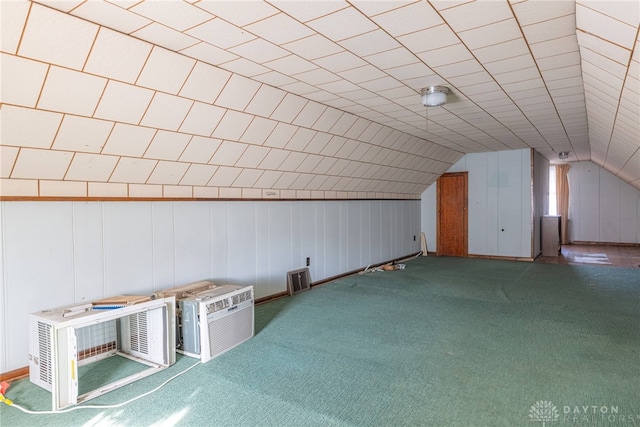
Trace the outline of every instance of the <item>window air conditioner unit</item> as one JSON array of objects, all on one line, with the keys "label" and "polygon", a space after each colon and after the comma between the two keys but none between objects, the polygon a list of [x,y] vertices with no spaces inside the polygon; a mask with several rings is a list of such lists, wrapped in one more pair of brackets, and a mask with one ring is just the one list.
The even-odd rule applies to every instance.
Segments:
[{"label": "window air conditioner unit", "polygon": [[178,309],[178,319],[181,339],[179,352],[188,356],[199,358],[203,364],[246,341],[254,335],[254,295],[253,286],[242,286],[225,284],[215,286],[210,289],[177,299]]},{"label": "window air conditioner unit", "polygon": [[[29,315],[29,373],[31,382],[51,392],[52,396],[52,410],[57,411],[71,405],[78,404],[150,375],[166,368],[175,362],[174,334],[175,310],[175,297],[151,300],[143,296],[143,301],[126,303],[99,302],[41,311]],[[123,377],[80,395],[77,390],[87,388],[85,383],[79,388],[79,382],[87,377],[79,378],[79,367],[113,356],[121,356],[139,363],[134,374],[127,370]],[[91,377],[89,384],[97,383],[99,379]],[[111,378],[117,378],[118,372],[110,372]]]}]

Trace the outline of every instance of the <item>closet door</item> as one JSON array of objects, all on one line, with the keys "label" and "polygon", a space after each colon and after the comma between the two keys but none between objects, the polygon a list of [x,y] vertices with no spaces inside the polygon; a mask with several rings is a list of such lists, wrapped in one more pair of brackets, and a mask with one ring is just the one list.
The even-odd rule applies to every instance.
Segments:
[{"label": "closet door", "polygon": [[467,218],[468,190],[468,172],[460,172],[458,173],[447,173],[442,175],[437,182],[437,233],[438,237],[437,244],[437,255],[456,256],[467,256],[468,252],[468,222]]}]

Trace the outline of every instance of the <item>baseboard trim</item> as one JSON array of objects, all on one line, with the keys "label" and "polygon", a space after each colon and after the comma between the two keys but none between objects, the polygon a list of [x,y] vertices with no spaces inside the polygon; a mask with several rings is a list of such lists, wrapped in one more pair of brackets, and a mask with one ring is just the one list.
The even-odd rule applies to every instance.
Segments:
[{"label": "baseboard trim", "polygon": [[585,241],[573,241],[569,243],[563,245],[574,245],[597,246],[608,246],[629,247],[640,247],[640,243],[632,243],[610,242],[605,242]]},{"label": "baseboard trim", "polygon": [[29,375],[29,367],[23,367],[14,370],[3,373],[0,373],[0,381],[5,381],[9,382],[28,377]]},{"label": "baseboard trim", "polygon": [[518,257],[502,256],[480,255],[472,254],[468,254],[468,258],[488,259],[499,260],[519,261],[526,262],[532,262],[536,259],[532,257]]}]

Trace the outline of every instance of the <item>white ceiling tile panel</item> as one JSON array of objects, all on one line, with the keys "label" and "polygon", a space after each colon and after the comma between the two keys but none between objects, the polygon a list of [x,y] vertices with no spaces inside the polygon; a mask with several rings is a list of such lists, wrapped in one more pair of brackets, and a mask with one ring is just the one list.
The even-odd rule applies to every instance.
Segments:
[{"label": "white ceiling tile panel", "polygon": [[148,184],[163,184],[174,185],[178,183],[184,175],[189,165],[188,163],[183,163],[164,161],[159,161],[147,181]]},{"label": "white ceiling tile panel", "polygon": [[236,167],[249,168],[257,168],[259,164],[263,161],[271,149],[267,147],[260,146],[254,145],[249,145],[242,155],[238,160],[235,165]]},{"label": "white ceiling tile panel", "polygon": [[294,182],[296,181],[300,174],[292,172],[283,172],[280,177],[273,186],[274,188],[279,189],[287,189],[291,188]]},{"label": "white ceiling tile panel", "polygon": [[195,164],[191,164],[188,169],[183,176],[180,181],[180,185],[186,185],[203,186],[207,184],[210,180],[213,175],[217,170],[218,166],[213,165]]},{"label": "white ceiling tile panel", "polygon": [[154,22],[132,33],[133,36],[154,44],[175,51],[179,51],[198,44],[200,39],[189,36],[183,33],[160,24]]},{"label": "white ceiling tile panel", "polygon": [[284,161],[279,165],[278,169],[282,171],[288,171],[292,172],[296,170],[304,160],[306,158],[307,154],[302,153],[298,152],[290,152]]},{"label": "white ceiling tile panel", "polygon": [[574,14],[568,15],[530,25],[521,27],[528,42],[529,43],[538,43],[551,40],[559,39],[563,37],[574,35],[576,22]]},{"label": "white ceiling tile panel", "polygon": [[110,80],[102,96],[93,117],[122,122],[135,124],[139,123],[141,119],[148,107],[154,94],[153,91],[143,88]]},{"label": "white ceiling tile panel", "polygon": [[285,160],[289,153],[288,151],[274,148],[272,148],[267,154],[259,165],[259,168],[266,169],[277,170],[284,160]]},{"label": "white ceiling tile panel", "polygon": [[9,178],[19,151],[19,148],[15,147],[4,146],[0,146],[0,178],[2,179]]},{"label": "white ceiling tile panel", "polygon": [[327,156],[334,156],[342,146],[342,145],[346,143],[346,139],[338,136],[333,136],[324,146],[322,150],[318,153]]},{"label": "white ceiling tile panel", "polygon": [[0,68],[2,71],[2,76],[0,94],[0,103],[5,103],[19,105],[29,107],[35,107],[38,98],[48,69],[47,65],[42,63],[21,58],[11,55],[0,53]]},{"label": "white ceiling tile panel", "polygon": [[292,124],[309,128],[319,119],[328,107],[316,102],[308,102],[302,109],[292,122]]},{"label": "white ceiling tile panel", "polygon": [[281,58],[290,54],[288,51],[268,41],[261,39],[255,39],[243,44],[228,49],[235,54],[260,64],[266,62]]},{"label": "white ceiling tile panel", "polygon": [[280,86],[280,89],[304,97],[309,93],[314,93],[318,89],[310,84],[299,81],[293,83],[286,85]]},{"label": "white ceiling tile panel", "polygon": [[459,32],[495,23],[512,17],[511,11],[507,2],[470,2],[459,6],[441,10],[441,13],[448,23]]},{"label": "white ceiling tile panel", "polygon": [[421,53],[416,55],[421,59],[431,68],[454,63],[465,61],[465,60],[474,59],[468,49],[463,45],[461,43],[443,48],[436,49]]},{"label": "white ceiling tile panel", "polygon": [[307,23],[308,26],[321,33],[332,40],[337,41],[356,36],[376,29],[376,26],[372,22],[353,7],[350,7],[333,13],[308,22]]},{"label": "white ceiling tile panel", "polygon": [[426,2],[417,2],[375,16],[373,19],[378,25],[391,35],[396,37],[433,27],[443,24],[443,21],[439,14]]},{"label": "white ceiling tile panel", "polygon": [[629,49],[617,45],[588,33],[579,30],[577,33],[577,37],[581,52],[587,50],[596,52],[622,64],[627,64],[631,53]]},{"label": "white ceiling tile panel", "polygon": [[105,182],[109,179],[119,159],[117,156],[113,156],[82,153],[76,153],[74,156],[70,166],[64,177],[65,180],[76,181],[82,181]]},{"label": "white ceiling tile panel", "polygon": [[[19,48],[19,55],[78,70],[83,68],[99,27],[92,23],[74,18],[65,14],[33,3]],[[62,45],[65,49],[59,49]]]},{"label": "white ceiling tile panel", "polygon": [[473,53],[480,62],[492,62],[517,56],[529,54],[529,52],[526,42],[521,38],[518,38],[500,43],[473,50]]},{"label": "white ceiling tile panel", "polygon": [[15,54],[21,39],[25,21],[28,15],[31,3],[26,1],[22,2],[13,1],[11,2],[5,2],[1,3],[2,11],[0,15],[0,51]]},{"label": "white ceiling tile panel", "polygon": [[306,145],[305,151],[309,153],[320,154],[326,145],[332,139],[332,135],[327,133],[321,132],[317,132],[307,146]]},{"label": "white ceiling tile panel", "polygon": [[361,67],[367,63],[357,56],[350,52],[341,52],[335,54],[316,59],[313,62],[317,65],[335,73],[337,73],[355,68]]},{"label": "white ceiling tile panel", "polygon": [[417,62],[418,60],[415,55],[403,47],[401,47],[374,54],[364,57],[368,62],[377,67],[384,70],[384,69],[393,68],[398,66],[407,65]]},{"label": "white ceiling tile panel", "polygon": [[486,68],[488,72],[498,75],[503,74],[509,72],[521,70],[536,66],[531,56],[527,54],[525,54],[498,61],[492,62],[484,63],[484,67]]},{"label": "white ceiling tile panel", "polygon": [[198,163],[208,163],[214,153],[223,141],[217,139],[194,136],[190,141],[184,151],[178,160],[185,162]]},{"label": "white ceiling tile panel", "polygon": [[620,79],[624,79],[627,72],[627,64],[621,64],[597,53],[587,49],[583,49],[581,52],[582,61],[586,62]]},{"label": "white ceiling tile panel", "polygon": [[190,98],[208,103],[213,103],[220,93],[231,76],[229,72],[202,62],[197,62],[188,77],[186,81],[180,90],[179,96]]},{"label": "white ceiling tile panel", "polygon": [[286,94],[284,91],[266,85],[262,85],[258,90],[244,111],[248,113],[254,114],[259,116],[268,117],[272,114],[284,98]]},{"label": "white ceiling tile panel", "polygon": [[354,54],[362,57],[389,50],[395,49],[401,46],[395,39],[385,32],[379,29],[376,29],[372,31],[340,41],[340,45]]},{"label": "white ceiling tile panel", "polygon": [[388,11],[394,9],[408,5],[416,2],[421,0],[382,0],[378,1],[362,0],[351,0],[350,3],[360,10],[367,14],[369,16],[374,16]]},{"label": "white ceiling tile panel", "polygon": [[151,23],[149,19],[129,11],[110,2],[104,1],[91,1],[83,3],[79,6],[72,10],[72,14],[91,22],[99,22],[103,25],[117,31],[125,34],[129,34]]},{"label": "white ceiling tile panel", "polygon": [[[261,176],[255,186],[260,188],[273,189],[275,184],[282,174],[282,172],[274,171],[265,171]],[[277,192],[279,190],[274,190]]]},{"label": "white ceiling tile panel", "polygon": [[150,1],[143,1],[128,9],[149,19],[163,24],[179,31],[183,31],[187,29],[198,25],[212,18],[211,14],[186,2],[176,2],[166,1],[162,2]]},{"label": "white ceiling tile panel", "polygon": [[437,25],[437,26],[414,32],[398,37],[398,39],[406,48],[415,53],[419,53],[458,44],[460,40],[456,34],[451,29],[447,24]]},{"label": "white ceiling tile panel", "polygon": [[280,13],[243,27],[252,33],[266,40],[279,45],[307,37],[313,34],[312,30],[284,13]]},{"label": "white ceiling tile panel", "polygon": [[193,37],[201,40],[223,49],[227,49],[249,41],[255,39],[255,35],[221,19],[215,18],[196,27],[189,29],[185,33]]},{"label": "white ceiling tile panel", "polygon": [[22,147],[43,148],[47,148],[51,147],[63,117],[61,114],[18,107],[11,106],[5,104],[0,107],[0,144]]},{"label": "white ceiling tile panel", "polygon": [[259,1],[252,1],[240,2],[231,0],[221,1],[214,1],[206,0],[197,2],[198,7],[226,20],[238,26],[244,26],[276,14],[279,12],[277,9],[265,2]]},{"label": "white ceiling tile panel", "polygon": [[359,84],[366,81],[374,80],[380,78],[387,77],[387,74],[374,66],[367,63],[366,65],[348,70],[338,73],[340,77],[344,78],[355,84]]},{"label": "white ceiling tile panel", "polygon": [[211,135],[218,124],[224,115],[226,110],[222,108],[200,102],[195,102],[184,120],[180,126],[180,132],[192,133],[196,135],[207,136]]},{"label": "white ceiling tile panel", "polygon": [[151,102],[140,123],[143,126],[147,126],[169,130],[177,130],[180,126],[194,103],[193,101],[159,92],[156,92]]},{"label": "white ceiling tile panel", "polygon": [[222,48],[217,47],[207,43],[202,42],[181,50],[180,53],[200,60],[213,65],[223,64],[238,58],[238,56]]},{"label": "white ceiling tile panel", "polygon": [[145,158],[176,161],[180,156],[191,139],[190,135],[174,132],[159,130],[154,137],[144,154]]},{"label": "white ceiling tile panel", "polygon": [[157,160],[140,159],[136,159],[128,157],[122,157],[109,179],[109,182],[118,182],[138,184],[142,184],[146,183],[158,162]]},{"label": "white ceiling tile panel", "polygon": [[64,68],[54,67],[50,67],[37,107],[42,109],[89,116],[93,114],[107,82],[105,79]]},{"label": "white ceiling tile panel", "polygon": [[153,49],[136,83],[138,85],[174,94],[178,93],[182,87],[195,64],[194,60],[185,56],[177,54],[168,50],[156,47]]},{"label": "white ceiling tile panel", "polygon": [[223,141],[209,162],[211,164],[229,166],[233,166],[238,160],[242,155],[249,145],[245,144],[227,141]]},{"label": "white ceiling tile panel", "polygon": [[540,7],[534,2],[525,1],[513,5],[513,9],[521,25],[524,26],[568,15],[575,14],[575,2],[571,1],[559,1],[547,2],[544,7]]},{"label": "white ceiling tile panel", "polygon": [[42,197],[87,197],[87,183],[85,182],[57,181],[47,180],[39,180],[39,195]]},{"label": "white ceiling tile panel", "polygon": [[[339,80],[340,77],[328,71],[321,68],[317,68],[317,69],[301,73],[295,75],[295,78],[301,80],[301,81],[310,85],[311,89],[309,93],[313,93],[317,92],[317,88],[314,86],[318,85],[333,82]],[[284,89],[290,86],[280,86]]]},{"label": "white ceiling tile panel", "polygon": [[329,14],[349,6],[344,0],[336,0],[310,3],[301,1],[279,0],[270,0],[269,3],[278,8],[299,21],[304,22]]},{"label": "white ceiling tile panel", "polygon": [[253,187],[265,171],[253,169],[243,169],[241,172],[232,184],[233,187]]},{"label": "white ceiling tile panel", "polygon": [[311,62],[299,57],[292,54],[288,56],[272,61],[263,64],[267,67],[279,72],[289,75],[301,73],[315,69],[318,67]]},{"label": "white ceiling tile panel", "polygon": [[211,136],[218,138],[229,140],[238,140],[248,127],[254,116],[247,114],[231,110],[227,110],[221,121],[216,128]]},{"label": "white ceiling tile panel", "polygon": [[220,166],[217,170],[207,185],[211,186],[226,187],[230,187],[241,172],[241,169],[233,168],[234,167]]},{"label": "white ceiling tile panel", "polygon": [[152,128],[148,128],[118,123],[115,126],[101,152],[104,154],[110,154],[134,157],[141,157],[147,149],[157,130]]},{"label": "white ceiling tile panel", "polygon": [[341,145],[337,151],[334,155],[337,157],[346,159],[351,158],[350,156],[354,151],[359,143],[357,141],[350,139],[346,139]]},{"label": "white ceiling tile panel", "polygon": [[[632,48],[636,40],[637,36],[638,15],[635,16],[635,27],[608,16],[589,7],[595,5],[590,2],[578,2],[576,5],[576,25],[580,30],[594,35],[598,37],[628,49]],[[629,18],[633,19],[633,15],[629,14]],[[633,8],[638,7],[636,3]],[[628,13],[631,10],[626,9]]]},{"label": "white ceiling tile panel", "polygon": [[283,85],[292,83],[296,81],[295,79],[279,72],[275,71],[270,71],[263,74],[252,76],[251,75],[252,79],[256,80],[261,82],[275,87],[279,87]]},{"label": "white ceiling tile panel", "polygon": [[302,97],[290,94],[288,93],[275,110],[270,116],[272,119],[284,122],[291,123],[298,115],[309,101]]},{"label": "white ceiling tile panel", "polygon": [[323,157],[315,154],[308,154],[302,162],[298,166],[295,170],[296,172],[305,173],[311,173],[323,159]]},{"label": "white ceiling tile panel", "polygon": [[86,64],[83,71],[90,73],[130,83],[134,83],[139,75],[152,49],[152,45],[148,43],[127,36],[104,27],[101,27]]},{"label": "white ceiling tile panel", "polygon": [[537,43],[530,43],[529,46],[535,58],[542,58],[575,51],[577,47],[576,35],[570,35],[561,38],[549,40]]},{"label": "white ceiling tile panel", "polygon": [[440,66],[435,66],[433,67],[436,72],[441,75],[445,75],[453,77],[475,73],[484,71],[483,67],[474,59],[469,59],[462,61],[458,62]]},{"label": "white ceiling tile panel", "polygon": [[357,121],[358,117],[354,115],[350,114],[343,114],[330,129],[330,132],[336,135],[344,135],[351,126]]},{"label": "white ceiling tile panel", "polygon": [[240,111],[244,110],[255,95],[258,90],[262,85],[260,83],[238,75],[234,74],[227,82],[222,91],[217,98],[215,102],[216,105]]},{"label": "white ceiling tile panel", "polygon": [[52,147],[53,149],[70,151],[94,153],[99,153],[105,144],[108,137],[114,127],[114,123],[109,121],[99,120],[76,116],[66,115],[63,120]]},{"label": "white ceiling tile panel", "polygon": [[466,45],[471,49],[476,49],[504,43],[521,37],[521,32],[515,19],[507,19],[486,27],[481,27],[458,33]]},{"label": "white ceiling tile panel", "polygon": [[573,65],[580,65],[580,51],[575,51],[577,52],[573,52],[550,57],[542,58],[537,61],[538,67],[542,70],[546,70],[551,69],[560,68]]},{"label": "white ceiling tile panel", "polygon": [[285,147],[296,132],[297,127],[284,123],[278,123],[273,131],[266,140],[263,145],[265,146],[281,148]]},{"label": "white ceiling tile panel", "polygon": [[[624,83],[623,76],[616,76],[606,72],[606,71],[588,62],[583,62],[581,67],[585,84],[590,84],[598,86],[603,85],[610,90],[604,92],[611,94],[618,94],[621,90]],[[551,71],[542,74],[546,77],[546,74],[549,74],[553,71]],[[611,91],[612,88],[614,92]]]},{"label": "white ceiling tile panel", "polygon": [[293,137],[289,141],[285,147],[288,150],[294,151],[303,152],[308,144],[313,139],[317,132],[309,129],[303,128],[298,128]]},{"label": "white ceiling tile panel", "polygon": [[128,184],[128,197],[138,197],[143,198],[148,197],[155,198],[159,198],[163,197],[163,186],[159,185],[133,184]]},{"label": "white ceiling tile panel", "polygon": [[240,138],[240,142],[257,145],[262,145],[273,131],[279,122],[259,117],[255,117],[247,129]]},{"label": "white ceiling tile panel", "polygon": [[15,163],[11,176],[11,178],[24,179],[46,179],[61,180],[64,176],[71,161],[73,156],[72,152],[55,151],[26,148],[22,148]]},{"label": "white ceiling tile panel", "polygon": [[290,52],[295,54],[303,58],[311,61],[322,57],[332,55],[344,51],[341,47],[332,41],[318,34],[312,34],[312,35],[283,45],[282,47]]}]

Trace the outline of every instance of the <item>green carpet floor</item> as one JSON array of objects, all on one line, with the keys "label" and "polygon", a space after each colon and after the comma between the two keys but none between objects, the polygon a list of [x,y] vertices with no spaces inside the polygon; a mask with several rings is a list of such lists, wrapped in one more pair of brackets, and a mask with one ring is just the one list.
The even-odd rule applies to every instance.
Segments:
[{"label": "green carpet floor", "polygon": [[[543,426],[640,426],[640,270],[608,267],[553,265],[521,262],[440,257],[421,257],[408,262],[404,270],[352,275],[299,294],[255,307],[256,336],[238,347],[179,376],[157,392],[118,409],[82,409],[63,414],[27,415],[3,404],[0,408],[1,426],[326,426]],[[168,369],[88,402],[92,405],[118,403],[144,393],[196,362],[193,358],[178,356],[178,362]],[[6,397],[31,410],[50,410],[50,394],[24,379],[11,384]]]}]

